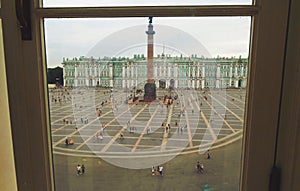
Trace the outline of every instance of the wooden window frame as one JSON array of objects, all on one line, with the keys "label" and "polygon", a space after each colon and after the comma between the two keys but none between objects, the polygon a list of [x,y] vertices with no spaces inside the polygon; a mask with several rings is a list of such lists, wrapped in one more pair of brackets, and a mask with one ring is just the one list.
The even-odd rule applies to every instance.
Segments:
[{"label": "wooden window frame", "polygon": [[59,8],[41,8],[41,1],[33,0],[31,6],[32,40],[26,41],[21,40],[21,32],[15,12],[15,1],[9,0],[2,0],[2,7],[0,11],[0,16],[2,17],[7,80],[11,125],[18,190],[43,190],[47,191],[54,190],[54,185],[51,140],[48,98],[48,92],[46,84],[46,59],[44,35],[43,18],[57,18],[124,17],[145,17],[152,16],[156,17],[221,16],[252,16],[252,25],[250,55],[250,69],[248,73],[247,101],[246,105],[245,128],[243,139],[243,157],[241,177],[241,190],[268,190],[269,184],[269,176],[274,163],[280,106],[281,91],[289,7],[290,0],[273,1],[269,0],[256,0],[253,5],[225,6],[181,6],[127,7]]}]

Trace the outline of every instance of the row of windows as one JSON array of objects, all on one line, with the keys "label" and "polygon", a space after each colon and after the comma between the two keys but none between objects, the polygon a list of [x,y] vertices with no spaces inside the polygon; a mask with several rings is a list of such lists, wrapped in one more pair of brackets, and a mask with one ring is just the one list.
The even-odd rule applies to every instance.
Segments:
[{"label": "row of windows", "polygon": [[[177,72],[177,76],[174,75],[176,74],[174,70],[157,70],[158,77],[159,76],[166,76],[175,77],[180,76],[180,77],[187,76],[194,77],[198,77],[198,74],[198,73],[192,71],[190,75],[185,75],[185,73],[179,72],[179,75]],[[136,72],[134,69],[131,74],[131,72],[125,72],[125,76],[123,77],[140,77],[146,75],[146,71],[144,70],[138,70],[136,74]],[[220,71],[220,77],[231,77],[235,77],[235,72],[232,71],[232,75],[230,76],[230,71]],[[207,76],[205,77],[213,77],[217,76],[216,71],[206,71],[205,75]],[[246,69],[242,71],[237,71],[237,77],[241,76],[246,77],[247,73]],[[65,74],[65,76],[68,77],[72,77],[76,74],[75,73],[74,71],[67,71],[66,69]],[[105,70],[100,73],[100,77],[108,77],[109,75],[109,71]],[[122,77],[122,72],[120,71],[115,71],[113,76],[116,77]],[[78,77],[85,76],[86,73],[84,72],[78,71]],[[87,73],[87,76],[90,76],[89,70]],[[201,77],[201,71],[199,71],[200,76],[199,77]],[[96,72],[95,76],[98,76],[98,73]],[[92,71],[91,75],[94,76]],[[170,71],[170,75],[168,75],[169,73]]]}]

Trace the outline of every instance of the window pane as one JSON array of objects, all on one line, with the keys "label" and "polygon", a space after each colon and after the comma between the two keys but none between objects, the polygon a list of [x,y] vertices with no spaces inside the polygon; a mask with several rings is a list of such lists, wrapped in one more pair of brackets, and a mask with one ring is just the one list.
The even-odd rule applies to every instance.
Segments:
[{"label": "window pane", "polygon": [[0,160],[1,164],[5,166],[7,172],[5,176],[1,176],[0,183],[1,189],[6,190],[17,190],[15,169],[14,164],[14,158],[12,138],[10,119],[9,110],[7,85],[6,72],[4,54],[3,40],[2,25],[2,20],[0,17],[0,90],[1,88],[0,97],[0,103],[1,107],[0,108],[1,130],[2,137],[0,141],[0,145],[1,155],[6,157],[1,157]]},{"label": "window pane", "polygon": [[[130,18],[108,19],[45,19],[45,33],[48,69],[49,96],[51,112],[51,126],[54,157],[56,188],[60,190],[86,189],[90,190],[103,189],[120,190],[124,188],[131,190],[146,190],[151,187],[155,190],[184,190],[188,184],[190,190],[208,189],[221,190],[238,190],[240,181],[242,137],[244,119],[245,93],[249,65],[248,59],[251,17],[203,17],[199,18]],[[86,174],[82,174],[82,163],[86,168]],[[161,175],[158,166],[163,166],[163,171]],[[76,176],[85,176],[79,182]],[[157,176],[163,176],[157,184]],[[80,171],[77,175],[77,164]],[[152,174],[151,166],[155,167]]]},{"label": "window pane", "polygon": [[100,6],[155,6],[176,5],[250,5],[252,4],[252,0],[199,0],[189,0],[185,1],[179,0],[171,0],[173,1],[167,0],[162,1],[156,0],[152,1],[140,0],[139,1],[133,0],[126,1],[112,0],[101,1],[95,0],[63,0],[65,1],[57,0],[45,0],[43,1],[44,7],[82,7],[80,6],[88,7],[93,6],[91,7]]}]

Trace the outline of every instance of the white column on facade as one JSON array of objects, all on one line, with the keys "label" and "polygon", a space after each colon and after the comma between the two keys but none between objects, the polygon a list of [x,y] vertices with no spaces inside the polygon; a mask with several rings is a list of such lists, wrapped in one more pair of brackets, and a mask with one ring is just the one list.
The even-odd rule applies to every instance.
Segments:
[{"label": "white column on facade", "polygon": [[133,83],[133,67],[131,64],[129,67],[129,87],[132,87]]},{"label": "white column on facade", "polygon": [[89,71],[89,78],[91,78],[92,74],[92,67],[94,66],[91,65],[90,64],[88,69]]},{"label": "white column on facade", "polygon": [[232,79],[233,71],[232,64],[230,64],[230,69],[229,74],[230,80],[229,87],[233,86],[232,85]]},{"label": "white column on facade", "polygon": [[94,64],[93,63],[92,70],[92,76],[95,77],[96,75],[96,68],[95,70],[96,65]]},{"label": "white column on facade", "polygon": [[130,68],[128,64],[126,70],[126,76],[127,74],[126,79],[126,88],[129,88],[130,86],[130,79],[129,81],[130,77]]},{"label": "white column on facade", "polygon": [[88,72],[88,66],[86,62],[84,66],[85,73],[84,78],[86,87],[87,86],[89,86],[89,81],[88,77],[89,79]]},{"label": "white column on facade", "polygon": [[220,88],[220,64],[217,64],[217,68],[216,79],[216,88]]},{"label": "white column on facade", "polygon": [[175,64],[174,69],[174,80],[175,80],[174,84],[174,88],[178,88],[178,66],[179,65]]},{"label": "white column on facade", "polygon": [[138,86],[139,82],[139,76],[138,69],[138,65],[136,63],[135,67],[136,65],[135,69],[136,73],[136,86]]},{"label": "white column on facade", "polygon": [[128,66],[129,75],[128,76],[128,87],[132,87],[132,77],[133,79],[132,72],[132,65]]},{"label": "white column on facade", "polygon": [[156,87],[159,87],[157,86],[158,78],[157,65],[158,64],[154,64],[154,78]]},{"label": "white column on facade", "polygon": [[192,82],[192,88],[196,88],[196,79],[197,81],[196,76],[196,71],[197,73],[196,68],[195,62],[194,64],[191,69],[193,70],[191,70]]},{"label": "white column on facade", "polygon": [[235,87],[238,88],[238,66],[236,63],[235,68]]},{"label": "white column on facade", "polygon": [[156,78],[156,82],[155,80],[156,87],[159,87],[159,83],[160,73],[160,68],[159,70],[160,66],[159,68],[160,64],[161,63],[157,63],[156,66],[156,70],[155,68],[156,71],[156,75],[157,73]]},{"label": "white column on facade", "polygon": [[131,81],[132,87],[135,86],[135,72],[134,74],[135,69],[133,65],[131,68],[132,72],[131,70],[132,74],[131,78],[132,80],[131,79],[132,83]]},{"label": "white column on facade", "polygon": [[90,84],[94,87],[96,83],[95,82],[95,65],[93,64],[90,69],[91,69],[91,74],[90,72],[91,76],[91,80],[92,84]]},{"label": "white column on facade", "polygon": [[128,65],[127,68],[127,86],[128,88],[131,87],[131,77],[132,79],[131,74],[131,65]]},{"label": "white column on facade", "polygon": [[74,84],[73,84],[76,88],[78,85],[78,66],[76,63],[74,66]]},{"label": "white column on facade", "polygon": [[244,63],[242,63],[241,66],[240,76],[242,80],[241,85],[241,87],[244,87],[245,76],[244,71]]},{"label": "white column on facade", "polygon": [[126,87],[125,78],[125,66],[123,63],[122,68],[122,88],[125,88]]},{"label": "white column on facade", "polygon": [[242,64],[241,67],[241,77],[245,77],[244,72],[244,64]]},{"label": "white column on facade", "polygon": [[113,87],[113,64],[110,64],[109,67],[109,71],[110,83],[110,87]]},{"label": "white column on facade", "polygon": [[99,87],[101,84],[101,70],[102,72],[101,68],[101,64],[100,63],[102,62],[98,63],[98,75]]},{"label": "white column on facade", "polygon": [[202,74],[201,83],[201,87],[202,89],[205,88],[205,79],[206,77],[205,73],[206,75],[205,70],[205,64],[203,64],[202,67]]},{"label": "white column on facade", "polygon": [[197,65],[195,69],[196,70],[195,73],[195,87],[196,89],[199,88],[200,81],[200,77],[199,66]]},{"label": "white column on facade", "polygon": [[235,80],[235,88],[238,88],[238,80]]},{"label": "white column on facade", "polygon": [[245,63],[245,69],[244,67],[245,73],[244,71],[245,75],[243,76],[245,76],[243,85],[244,89],[247,85],[247,79],[248,71],[248,67]]},{"label": "white column on facade", "polygon": [[64,86],[68,86],[68,84],[66,84],[66,80],[67,76],[65,67],[66,67],[65,63],[63,66],[63,82]]},{"label": "white column on facade", "polygon": [[91,72],[90,67],[92,66],[88,65],[87,70],[86,78],[87,80],[87,86],[90,86],[90,82]]}]

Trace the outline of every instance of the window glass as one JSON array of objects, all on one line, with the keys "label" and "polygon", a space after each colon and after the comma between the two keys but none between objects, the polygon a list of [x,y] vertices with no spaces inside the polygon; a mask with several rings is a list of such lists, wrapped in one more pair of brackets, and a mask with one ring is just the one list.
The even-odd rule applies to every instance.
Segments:
[{"label": "window glass", "polygon": [[0,181],[1,189],[6,190],[17,190],[16,180],[16,176],[14,164],[14,160],[13,147],[11,129],[9,110],[7,84],[6,73],[4,53],[3,41],[2,24],[2,20],[0,17],[0,90],[1,88],[0,97],[0,117],[2,126],[1,127],[2,137],[0,141],[0,145],[1,155],[6,156],[0,159],[1,164],[5,165],[5,168],[8,170],[5,176],[1,176]]},{"label": "window glass", "polygon": [[177,5],[250,5],[252,4],[252,0],[199,0],[189,0],[185,1],[177,0],[171,0],[173,1],[167,0],[162,1],[156,0],[151,1],[141,0],[140,1],[132,0],[123,1],[117,0],[104,0],[100,1],[96,0],[64,0],[65,1],[57,0],[43,0],[43,3],[44,7],[81,7],[81,6],[85,7],[106,6],[156,6]]},{"label": "window glass", "polygon": [[249,64],[248,59],[251,17],[161,18],[150,18],[86,19],[45,19],[45,35],[47,56],[49,93],[52,140],[54,156],[55,181],[57,190],[89,189],[136,190],[184,190],[188,184],[190,190],[208,189],[215,190],[239,190],[241,163],[242,138],[243,132],[245,99]]}]

